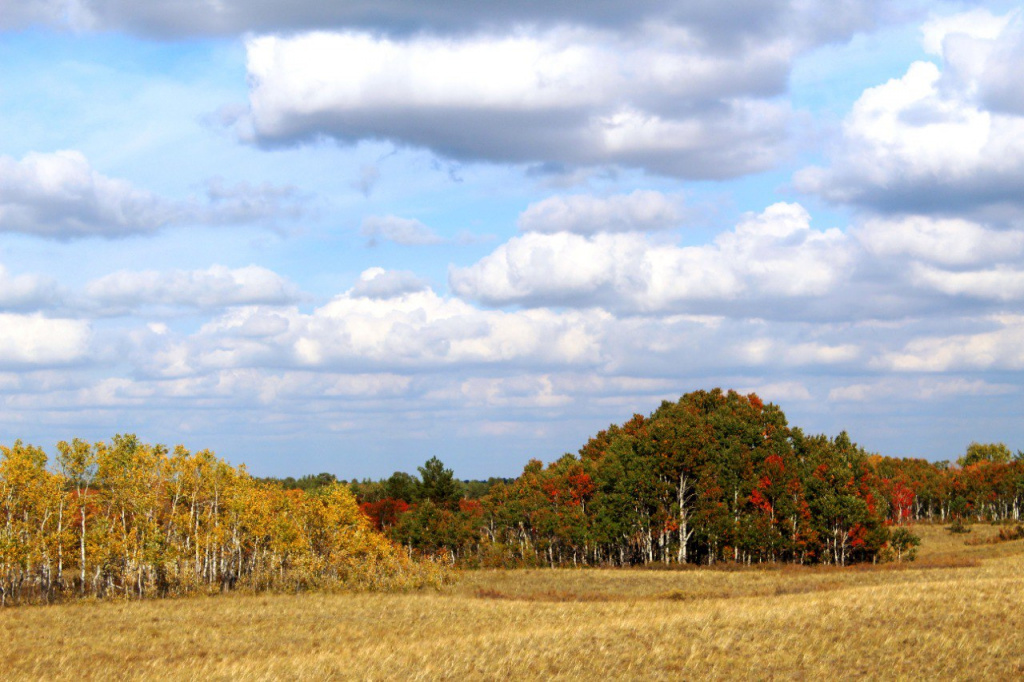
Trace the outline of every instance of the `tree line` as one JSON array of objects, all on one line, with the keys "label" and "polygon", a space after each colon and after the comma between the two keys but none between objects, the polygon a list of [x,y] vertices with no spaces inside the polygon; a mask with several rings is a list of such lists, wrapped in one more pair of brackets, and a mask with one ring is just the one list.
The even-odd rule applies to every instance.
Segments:
[{"label": "tree line", "polygon": [[253,479],[243,467],[233,467],[206,450],[193,453],[178,445],[172,453],[164,446],[141,443],[135,435],[117,435],[109,442],[89,443],[79,440],[59,443],[53,467],[43,449],[20,442],[0,449],[0,604],[58,600],[75,596],[141,598],[233,589],[284,590],[355,586],[376,589],[437,584],[446,576],[437,564],[412,560],[406,552],[374,530],[348,487],[334,481],[308,493]]},{"label": "tree line", "polygon": [[598,433],[575,454],[568,454],[547,466],[533,459],[516,480],[490,482],[485,493],[473,498],[437,481],[454,477],[436,458],[420,469],[423,480],[401,472],[374,485],[354,484],[363,510],[381,531],[412,550],[442,554],[466,566],[519,566],[753,563],[766,562],[845,564],[913,557],[918,539],[902,525],[908,521],[1019,520],[1024,486],[1024,463],[1003,445],[973,444],[957,465],[874,455],[853,443],[845,432],[831,438],[790,427],[781,409],[750,395],[717,390],[688,393],[675,402],[665,402],[648,417],[640,415]]},{"label": "tree line", "polygon": [[76,597],[147,597],[233,589],[292,590],[326,587],[390,588],[441,584],[448,577],[437,561],[411,558],[424,555],[464,566],[526,566],[753,563],[769,562],[845,564],[912,558],[917,538],[902,525],[908,522],[1020,521],[1024,486],[1024,455],[1001,444],[972,444],[956,464],[884,457],[866,452],[844,433],[832,438],[790,427],[781,409],[757,397],[716,390],[694,392],[596,434],[577,451],[546,465],[532,459],[518,478],[459,482],[436,456],[419,468],[419,476],[397,472],[386,480],[345,482],[328,473],[294,479],[257,479],[209,452],[145,444],[133,435],[116,435],[110,443],[60,442],[53,463],[42,449],[19,441],[0,449],[0,604]]}]

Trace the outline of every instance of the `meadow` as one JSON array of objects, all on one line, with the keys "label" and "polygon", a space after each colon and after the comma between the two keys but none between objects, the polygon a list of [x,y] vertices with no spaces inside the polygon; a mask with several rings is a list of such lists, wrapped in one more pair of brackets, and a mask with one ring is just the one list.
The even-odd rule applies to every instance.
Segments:
[{"label": "meadow", "polygon": [[765,566],[748,568],[495,570],[466,572],[454,586],[433,590],[392,593],[235,594],[149,601],[89,602],[9,608],[0,611],[0,665],[5,679],[408,679],[751,678],[1007,679],[1024,677],[1024,540],[989,544],[980,541],[997,533],[993,526],[976,526],[970,535],[952,535],[939,526],[917,526],[923,541],[916,563],[830,567]]}]

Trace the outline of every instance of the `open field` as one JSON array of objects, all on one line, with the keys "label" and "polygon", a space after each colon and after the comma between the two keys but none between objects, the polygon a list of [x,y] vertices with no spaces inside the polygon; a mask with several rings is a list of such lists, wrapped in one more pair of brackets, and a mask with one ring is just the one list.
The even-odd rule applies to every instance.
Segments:
[{"label": "open field", "polygon": [[702,677],[807,678],[822,677],[1009,679],[1024,675],[1024,541],[966,546],[963,540],[996,533],[994,528],[978,525],[970,536],[951,536],[939,527],[917,528],[923,539],[919,561],[909,567],[718,570],[557,570],[472,572],[447,591],[403,594],[360,594],[246,595],[130,603],[83,603],[0,610],[0,668],[5,679],[117,678],[242,679],[334,678],[623,678],[670,679]]}]

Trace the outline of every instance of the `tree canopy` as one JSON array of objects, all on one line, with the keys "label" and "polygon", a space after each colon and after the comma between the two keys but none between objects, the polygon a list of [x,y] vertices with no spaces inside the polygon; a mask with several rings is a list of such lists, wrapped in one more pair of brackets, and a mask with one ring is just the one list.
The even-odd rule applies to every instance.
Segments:
[{"label": "tree canopy", "polygon": [[956,461],[961,467],[965,467],[982,463],[991,463],[1004,464],[1010,462],[1013,456],[1009,448],[1003,443],[993,443],[983,444],[976,442],[972,442],[968,447],[965,454]]},{"label": "tree canopy", "polygon": [[[1012,458],[1006,445],[972,445],[958,466],[868,454],[844,432],[836,436],[810,435],[789,425],[781,409],[755,396],[717,390],[688,393],[675,402],[666,401],[648,416],[638,415],[593,435],[575,454],[566,454],[547,465],[532,459],[514,481],[494,481],[472,500],[466,493],[457,505],[397,498],[363,503],[363,510],[393,539],[415,550],[444,553],[466,565],[524,565],[754,562],[847,563],[913,558],[916,537],[902,526],[912,520],[1020,519],[1024,488],[1024,462]],[[432,460],[429,469],[443,472],[441,462]]]},{"label": "tree canopy", "polygon": [[412,561],[398,546],[374,530],[347,486],[320,476],[308,492],[254,479],[241,467],[233,467],[206,450],[193,453],[180,446],[169,452],[165,446],[144,444],[135,435],[117,435],[109,442],[59,442],[56,470],[50,470],[44,450],[18,441],[0,452],[0,602],[50,601],[75,595],[137,597],[168,595],[235,588],[295,590],[329,586],[380,588],[432,584],[441,578],[433,564]]}]

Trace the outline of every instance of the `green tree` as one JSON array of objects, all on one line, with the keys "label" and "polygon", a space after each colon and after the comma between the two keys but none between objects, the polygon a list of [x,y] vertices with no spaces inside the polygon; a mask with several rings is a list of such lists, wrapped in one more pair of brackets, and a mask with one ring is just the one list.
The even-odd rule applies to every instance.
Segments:
[{"label": "green tree", "polygon": [[402,500],[408,503],[417,503],[421,498],[421,486],[420,482],[416,477],[404,472],[396,471],[384,482],[384,488],[386,497],[394,500]]},{"label": "green tree", "polygon": [[441,461],[436,457],[432,457],[421,467],[417,467],[420,474],[422,497],[442,506],[454,504],[461,496],[460,484],[455,480],[452,469],[446,469]]},{"label": "green tree", "polygon": [[1007,463],[1011,460],[1013,455],[1007,446],[1003,443],[997,443],[981,444],[973,441],[968,447],[964,456],[960,457],[957,461],[960,466],[963,467],[981,463],[994,463],[1003,464]]},{"label": "green tree", "polygon": [[891,546],[896,553],[896,561],[903,561],[904,557],[909,561],[913,561],[916,557],[916,549],[921,543],[921,538],[904,527],[900,527],[892,531],[890,535],[889,542]]}]

